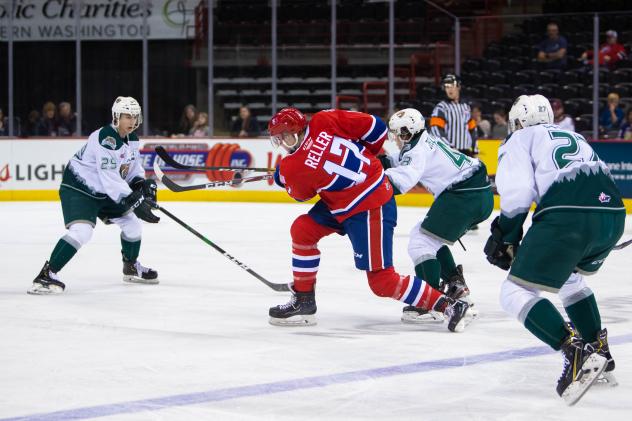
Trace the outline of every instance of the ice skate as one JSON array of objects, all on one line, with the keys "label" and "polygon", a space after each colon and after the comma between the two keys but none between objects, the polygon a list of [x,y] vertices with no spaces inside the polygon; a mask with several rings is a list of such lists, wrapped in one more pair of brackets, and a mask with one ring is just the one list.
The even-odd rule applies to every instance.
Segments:
[{"label": "ice skate", "polygon": [[61,294],[65,289],[65,284],[61,282],[56,274],[50,271],[49,261],[46,261],[40,272],[34,280],[31,288],[27,292],[28,294],[35,295],[42,295]]},{"label": "ice skate", "polygon": [[467,302],[469,306],[469,311],[472,317],[478,317],[478,309],[474,304],[471,297],[469,288],[466,283],[463,274],[463,269],[462,265],[457,265],[456,270],[449,278],[444,287],[445,289],[445,294],[449,297],[457,300],[461,300]]},{"label": "ice skate", "polygon": [[444,314],[440,312],[431,310],[427,310],[410,305],[403,308],[403,312],[401,317],[401,321],[405,323],[418,324],[439,324],[444,322],[445,318]]},{"label": "ice skate", "polygon": [[[472,312],[468,303],[461,300],[454,300],[448,297],[441,299],[449,300],[447,305],[443,313],[448,321],[448,329],[453,332],[461,332],[471,323],[474,318],[474,314]],[[435,308],[442,305],[440,302],[435,307]]]},{"label": "ice skate", "polygon": [[316,324],[315,314],[317,309],[315,301],[315,292],[297,292],[292,289],[292,297],[288,303],[269,308],[269,323],[278,326],[308,326]]},{"label": "ice skate", "polygon": [[123,281],[131,283],[153,284],[157,284],[159,283],[157,271],[143,266],[137,261],[133,262],[124,260],[123,263]]},{"label": "ice skate", "polygon": [[604,370],[594,383],[595,386],[601,386],[614,387],[619,385],[613,373],[615,366],[614,360],[610,352],[607,337],[607,329],[603,328],[598,335],[598,344],[597,353],[606,358],[607,364]]},{"label": "ice skate", "polygon": [[581,398],[601,374],[608,364],[607,358],[597,352],[599,346],[599,342],[591,343],[586,343],[571,331],[569,335],[562,346],[561,350],[564,357],[564,365],[562,374],[558,381],[556,391],[563,398],[567,405],[571,406],[578,402]]},{"label": "ice skate", "polygon": [[[470,291],[465,281],[463,274],[463,269],[462,265],[458,265],[455,272],[450,276],[445,284],[445,294],[451,298],[458,300],[463,300],[468,302],[468,304],[472,304],[469,300]],[[466,301],[466,296],[468,299]]]}]

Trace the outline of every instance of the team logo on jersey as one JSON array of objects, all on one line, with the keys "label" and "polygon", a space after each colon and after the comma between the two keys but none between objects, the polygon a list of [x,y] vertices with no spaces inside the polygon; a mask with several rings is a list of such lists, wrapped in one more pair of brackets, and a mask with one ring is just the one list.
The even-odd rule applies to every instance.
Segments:
[{"label": "team logo on jersey", "polygon": [[112,149],[116,149],[116,141],[113,137],[109,136],[105,138],[100,142],[102,146],[108,147]]},{"label": "team logo on jersey", "polygon": [[123,179],[126,179],[129,172],[130,166],[130,164],[128,163],[121,165],[119,170],[120,174]]},{"label": "team logo on jersey", "polygon": [[611,196],[608,195],[603,192],[601,192],[598,198],[598,200],[602,203],[609,203],[611,199]]}]

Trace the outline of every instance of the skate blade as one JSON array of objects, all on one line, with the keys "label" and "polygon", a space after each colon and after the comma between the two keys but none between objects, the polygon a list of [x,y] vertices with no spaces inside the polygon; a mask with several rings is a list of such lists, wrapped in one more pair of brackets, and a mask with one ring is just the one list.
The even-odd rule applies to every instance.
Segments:
[{"label": "skate blade", "polygon": [[619,384],[612,372],[608,372],[604,371],[595,381],[593,385],[593,387],[598,387],[602,388],[609,387],[615,387],[619,385]]},{"label": "skate blade", "polygon": [[567,405],[571,406],[576,404],[593,384],[600,375],[601,375],[607,364],[607,360],[605,357],[595,354],[591,354],[586,360],[582,366],[581,373],[578,374],[578,378],[571,383],[562,394],[562,397]]},{"label": "skate blade", "polygon": [[444,322],[445,318],[443,314],[439,312],[432,311],[424,314],[420,314],[415,311],[411,311],[407,312],[403,312],[401,318],[402,323],[417,324],[440,324]]},{"label": "skate blade", "polygon": [[158,278],[152,279],[145,279],[132,275],[125,275],[124,274],[123,279],[124,282],[142,284],[156,284],[160,283]]},{"label": "skate blade", "polygon": [[270,317],[269,322],[271,325],[284,327],[307,326],[312,326],[317,324],[316,319],[314,315],[295,315],[285,319],[279,318]]},{"label": "skate blade", "polygon": [[64,289],[56,285],[44,286],[40,284],[36,284],[34,283],[31,288],[27,290],[27,294],[34,295],[54,295],[63,293]]}]

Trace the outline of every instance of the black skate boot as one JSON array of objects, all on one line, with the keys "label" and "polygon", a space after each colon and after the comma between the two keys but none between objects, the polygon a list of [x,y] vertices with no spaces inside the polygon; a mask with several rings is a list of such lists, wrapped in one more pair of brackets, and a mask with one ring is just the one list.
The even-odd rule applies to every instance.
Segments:
[{"label": "black skate boot", "polygon": [[446,290],[445,294],[451,298],[456,300],[463,299],[469,295],[470,291],[464,279],[463,273],[463,269],[462,265],[458,265],[455,272],[449,277],[446,283]]},{"label": "black skate boot", "polygon": [[50,271],[49,261],[46,261],[40,272],[33,281],[33,286],[26,292],[29,294],[38,295],[61,294],[65,289],[65,284],[60,281],[56,274]]},{"label": "black skate boot", "polygon": [[613,373],[615,366],[615,362],[610,352],[607,337],[607,329],[603,328],[598,334],[598,338],[597,343],[598,344],[597,353],[602,356],[606,358],[607,364],[604,370],[595,383],[595,385],[601,385],[605,386],[614,387],[618,385],[618,383]]},{"label": "black skate boot", "polygon": [[428,310],[410,305],[403,308],[403,312],[401,317],[401,321],[405,323],[418,324],[434,324],[443,323],[445,319],[444,314],[440,312],[432,310]]},{"label": "black skate boot", "polygon": [[157,271],[143,266],[137,261],[128,261],[124,259],[123,262],[123,281],[131,283],[153,284],[157,284],[159,283]]},{"label": "black skate boot", "polygon": [[434,310],[442,309],[443,313],[448,321],[448,329],[453,332],[462,332],[465,328],[468,325],[473,321],[474,316],[468,303],[462,300],[455,300],[449,297],[443,297],[434,305]]},{"label": "black skate boot", "polygon": [[296,292],[291,287],[292,297],[288,303],[269,308],[269,323],[278,326],[307,326],[316,324],[315,314],[317,310],[314,291],[308,292]]},{"label": "black skate boot", "polygon": [[561,350],[564,357],[564,365],[562,374],[558,381],[556,390],[569,406],[573,405],[578,402],[581,398],[597,379],[603,371],[608,363],[607,359],[598,353],[599,342],[591,343],[586,343],[576,335],[572,328],[568,327],[569,331],[569,335],[562,345]]}]

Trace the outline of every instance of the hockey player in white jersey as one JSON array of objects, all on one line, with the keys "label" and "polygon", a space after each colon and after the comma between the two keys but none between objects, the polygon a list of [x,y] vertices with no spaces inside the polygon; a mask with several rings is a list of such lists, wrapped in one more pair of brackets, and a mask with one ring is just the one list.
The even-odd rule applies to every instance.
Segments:
[{"label": "hockey player in white jersey", "polygon": [[[553,114],[549,101],[541,95],[528,96],[522,95],[515,101],[509,115],[510,134],[499,149],[496,182],[500,196],[501,215],[493,221],[485,252],[489,262],[510,272],[501,287],[500,302],[505,311],[515,317],[538,338],[556,350],[561,350],[564,357],[564,368],[557,385],[557,392],[570,406],[578,401],[605,369],[604,379],[612,384],[616,383],[612,374],[614,364],[608,346],[606,329],[602,329],[599,311],[594,295],[582,277],[596,273],[623,233],[625,220],[625,210],[620,194],[605,165],[582,136],[553,124]],[[561,314],[550,301],[540,296],[541,291],[557,293],[572,323],[566,323]],[[522,227],[533,201],[536,205],[531,226],[523,238]]]},{"label": "hockey player in white jersey", "polygon": [[146,178],[139,155],[139,140],[134,132],[142,122],[141,106],[133,97],[117,97],[112,108],[112,123],[91,133],[86,144],[71,158],[65,169],[59,192],[67,232],[58,242],[28,291],[31,294],[52,294],[64,292],[65,286],[56,275],[90,239],[98,217],[108,224],[114,223],[120,227],[123,264],[123,280],[127,282],[158,284],[158,275],[156,271],[141,265],[137,259],[140,250],[142,226],[139,219],[156,224],[160,219],[151,212],[151,206],[156,200],[156,182]]},{"label": "hockey player in white jersey", "polygon": [[[415,109],[407,108],[397,112],[389,119],[389,137],[402,147],[399,156],[389,156],[386,173],[394,187],[396,194],[406,192],[420,183],[434,195],[435,199],[424,220],[419,222],[411,229],[408,250],[415,267],[416,275],[452,298],[469,300],[470,291],[465,282],[462,265],[456,265],[448,245],[453,244],[474,225],[486,220],[493,210],[493,197],[485,165],[480,161],[449,147],[444,141],[425,130],[425,121],[421,113]],[[412,323],[443,322],[443,314],[430,312],[408,305],[403,312],[402,321]]]}]

